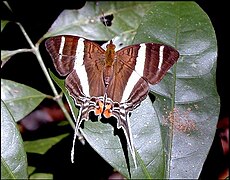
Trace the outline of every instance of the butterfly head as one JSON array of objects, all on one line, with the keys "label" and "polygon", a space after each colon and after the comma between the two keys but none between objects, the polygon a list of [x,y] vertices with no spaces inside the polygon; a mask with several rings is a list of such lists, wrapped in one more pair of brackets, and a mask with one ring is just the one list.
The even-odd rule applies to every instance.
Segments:
[{"label": "butterfly head", "polygon": [[115,51],[115,47],[116,49],[115,43],[114,45],[112,40],[110,40],[110,43],[106,45],[106,49],[111,51]]}]

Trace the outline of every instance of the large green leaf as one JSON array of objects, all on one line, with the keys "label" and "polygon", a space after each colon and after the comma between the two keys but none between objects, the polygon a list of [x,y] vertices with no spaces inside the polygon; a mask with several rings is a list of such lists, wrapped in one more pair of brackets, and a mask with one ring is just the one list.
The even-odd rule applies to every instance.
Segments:
[{"label": "large green leaf", "polygon": [[41,102],[46,96],[46,95],[28,86],[27,86],[13,81],[2,79],[1,80],[1,97],[10,112],[14,118],[15,121],[18,121],[27,115],[38,106]]},{"label": "large green leaf", "polygon": [[[121,48],[120,44],[127,45],[134,39],[133,43],[148,42],[161,42],[175,47],[180,53],[180,58],[177,64],[173,67],[161,82],[155,86],[151,86],[151,90],[156,97],[153,110],[151,103],[148,99],[142,103],[140,107],[133,112],[131,118],[131,127],[134,138],[134,145],[137,151],[138,163],[138,168],[134,169],[131,157],[131,170],[132,178],[198,178],[210,147],[215,133],[215,126],[218,118],[219,108],[219,99],[216,91],[215,80],[215,68],[217,52],[217,45],[214,31],[211,23],[208,17],[196,3],[192,2],[151,2],[149,3],[135,2],[127,4],[126,2],[100,2],[98,7],[92,2],[88,2],[85,7],[79,10],[68,10],[63,12],[54,23],[45,37],[61,34],[72,34],[95,40],[105,40],[112,36],[117,47]],[[118,138],[113,136],[113,128],[107,124],[86,122],[85,127],[82,131],[85,137],[92,147],[108,162],[125,176],[128,177],[125,161]],[[100,21],[100,6],[105,15],[114,14],[114,19],[111,26],[106,29]],[[163,154],[162,149],[165,149],[165,155]],[[162,138],[163,140],[164,148],[162,148]]]},{"label": "large green leaf", "polygon": [[[87,2],[85,6],[81,9],[77,10],[64,10],[55,21],[52,25],[48,32],[44,36],[45,38],[51,36],[63,34],[74,35],[84,37],[93,40],[107,40],[118,35],[129,33],[129,35],[138,27],[142,16],[144,16],[149,7],[150,2],[141,2],[136,1],[130,2],[113,2],[109,1],[107,2]],[[104,16],[109,15],[112,14],[116,17],[112,22],[112,26],[107,29],[99,19]]]},{"label": "large green leaf", "polygon": [[198,178],[212,143],[215,133],[219,112],[219,98],[216,89],[215,76],[217,52],[217,44],[214,30],[210,20],[203,10],[195,2],[176,2],[172,3],[156,2],[147,14],[143,17],[142,26],[139,26],[137,33],[134,40],[135,43],[152,41],[164,43],[174,46],[180,53],[180,58],[177,64],[165,77],[159,84],[150,87],[156,97],[156,101],[154,103],[154,107],[163,126],[162,129],[166,154],[168,154],[167,174],[168,178]]},{"label": "large green leaf", "polygon": [[[134,117],[137,121],[139,119],[145,119],[147,124],[142,123],[142,124],[132,128],[138,129],[135,134],[136,144],[139,142],[138,149],[140,146],[140,152],[138,152],[140,157],[138,161],[138,169],[134,168],[132,163],[131,171],[132,177],[140,178],[147,177],[164,177],[163,164],[163,153],[160,135],[160,131],[159,124],[156,118],[154,118],[154,109],[153,109],[150,101],[146,101],[146,108],[143,104],[141,108],[148,110],[147,114],[151,114],[151,116],[143,117],[143,115],[141,114],[135,118],[135,115],[132,116],[131,125],[135,122]],[[93,148],[108,162],[115,168],[127,177],[129,177],[128,173],[125,159],[118,137],[114,137],[112,127],[100,124],[96,127],[94,123],[86,122],[85,125],[86,129],[80,130],[83,132],[84,136]],[[63,91],[71,105],[72,109],[76,109],[72,99],[69,96],[67,92],[64,88],[64,83],[51,74],[52,77],[59,86]],[[111,147],[108,146],[112,144],[104,146],[108,142],[113,142]],[[157,129],[152,133],[148,132],[152,129]],[[134,6],[133,5],[130,7],[125,7],[129,9]],[[145,136],[149,137],[143,140],[143,137],[147,137]],[[117,153],[117,152],[119,152],[119,159]],[[157,121],[152,121],[152,119],[154,119]],[[113,4],[109,4],[110,7]],[[111,150],[115,148],[115,151]],[[152,168],[156,166],[158,168]],[[77,115],[76,111],[74,114]],[[138,141],[139,138],[141,141]],[[58,17],[61,18],[61,16]],[[135,145],[135,139],[134,143]],[[113,154],[113,156],[110,155]]]},{"label": "large green leaf", "polygon": [[23,146],[23,142],[20,134],[18,130],[14,119],[5,103],[1,100],[1,179],[27,179],[27,160],[25,151]]}]

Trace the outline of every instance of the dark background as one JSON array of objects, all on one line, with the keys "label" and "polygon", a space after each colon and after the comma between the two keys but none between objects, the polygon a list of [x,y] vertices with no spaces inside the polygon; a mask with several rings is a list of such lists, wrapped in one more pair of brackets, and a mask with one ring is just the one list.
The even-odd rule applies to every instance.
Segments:
[{"label": "dark background", "polygon": [[[16,21],[21,23],[32,40],[35,43],[45,34],[53,22],[64,9],[78,9],[84,6],[85,1],[69,1],[51,1],[53,4],[45,4],[46,1],[10,1],[9,3],[12,9],[13,13],[6,8],[5,6],[1,1],[1,19]],[[196,1],[208,15],[213,24],[216,33],[218,45],[218,54],[216,78],[217,78],[217,88],[221,101],[220,119],[225,117],[229,117],[229,113],[227,109],[229,108],[229,76],[230,72],[228,64],[229,58],[229,54],[227,38],[230,35],[227,35],[228,23],[227,9],[228,5],[222,1]],[[7,79],[13,80],[17,82],[25,84],[47,94],[53,94],[37,61],[32,53],[22,53],[13,56],[11,60],[7,62],[1,70],[1,77]],[[30,48],[21,31],[18,26],[13,23],[9,23],[5,28],[1,34],[1,50],[13,50],[21,48]],[[208,159],[204,166],[201,177],[204,179],[210,177],[213,179],[217,176],[219,164],[223,164],[222,161],[221,151],[218,134],[215,139]],[[44,59],[49,59],[48,55],[44,48],[44,42],[40,46],[41,54],[44,55]],[[45,61],[46,65],[54,72],[52,62]],[[105,162],[101,161],[99,157],[98,157],[97,161]],[[109,171],[112,171],[109,166]]]}]

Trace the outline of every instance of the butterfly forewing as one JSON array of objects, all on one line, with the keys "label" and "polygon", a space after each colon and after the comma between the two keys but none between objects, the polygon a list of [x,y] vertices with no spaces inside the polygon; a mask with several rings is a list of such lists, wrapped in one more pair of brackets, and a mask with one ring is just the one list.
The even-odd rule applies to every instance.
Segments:
[{"label": "butterfly forewing", "polygon": [[76,49],[78,44],[79,37],[67,36],[55,36],[57,37],[52,37],[47,40],[46,39],[45,45],[47,50],[52,58],[54,65],[59,74],[64,76],[68,74],[73,71],[75,57],[76,53]]},{"label": "butterfly forewing", "polygon": [[88,81],[89,91],[90,97],[94,96],[95,97],[99,97],[99,96],[103,97],[105,93],[105,88],[103,76],[104,62],[105,54],[105,50],[103,49],[97,44],[87,40],[85,40],[84,61],[84,63],[87,77]]},{"label": "butterfly forewing", "polygon": [[146,53],[144,73],[143,77],[152,85],[158,83],[164,76],[167,72],[175,63],[178,59],[179,58],[179,54],[177,50],[170,46],[162,44],[151,43],[147,43],[146,46]]},{"label": "butterfly forewing", "polygon": [[[66,80],[66,84],[67,88],[72,94],[76,99],[78,96],[82,96],[82,92],[86,97],[99,96],[104,96],[105,90],[102,71],[104,66],[103,61],[105,51],[97,44],[79,37],[75,36],[66,35],[64,36],[58,36],[50,38],[46,42],[46,47],[52,58],[54,65],[56,69],[60,75],[64,76],[68,75]],[[77,93],[74,89],[78,88],[81,93]],[[89,88],[93,86],[95,88]]]}]

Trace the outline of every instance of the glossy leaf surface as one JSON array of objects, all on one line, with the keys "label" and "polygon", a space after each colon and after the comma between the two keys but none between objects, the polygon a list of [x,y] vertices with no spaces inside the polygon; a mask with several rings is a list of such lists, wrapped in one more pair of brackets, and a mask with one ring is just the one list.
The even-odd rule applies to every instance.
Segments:
[{"label": "glossy leaf surface", "polygon": [[27,159],[23,144],[23,142],[14,119],[7,106],[2,100],[1,103],[1,179],[27,179]]},{"label": "glossy leaf surface", "polygon": [[[100,21],[100,15],[95,15],[98,11],[88,11],[99,8],[92,3],[87,3],[85,7],[78,11],[64,11],[54,23],[45,37],[60,34],[69,34],[81,36],[92,40],[104,40],[114,35],[114,43],[120,48],[125,45],[130,45],[133,39],[133,44],[144,42],[161,42],[175,47],[180,53],[180,58],[177,64],[169,72],[161,82],[155,86],[151,86],[151,91],[157,97],[152,107],[150,100],[143,101],[141,106],[132,113],[131,120],[132,131],[134,138],[134,145],[140,157],[138,161],[138,170],[134,169],[131,160],[131,170],[132,178],[198,178],[204,162],[211,145],[215,132],[215,126],[218,118],[219,110],[219,98],[216,91],[215,80],[215,74],[217,51],[217,45],[214,31],[211,23],[208,17],[196,3],[192,2],[152,2],[141,8],[141,2],[130,4],[114,2],[107,3],[100,2],[106,15],[113,14],[114,18],[112,26],[106,29]],[[113,135],[113,128],[108,124],[86,122],[85,127],[82,131],[86,139],[97,152],[108,162],[115,168],[119,170],[123,175],[128,176],[125,160],[119,144],[119,138]],[[136,8],[140,8],[140,14],[135,16]],[[81,21],[73,21],[72,14],[77,19],[81,18]],[[119,18],[120,14],[126,17],[128,18]],[[123,11],[124,6],[130,11]],[[199,166],[195,163],[199,160]],[[159,156],[159,160],[154,158]],[[93,28],[91,23],[94,23]],[[164,146],[162,149],[162,142]],[[145,148],[142,147],[143,143]]]},{"label": "glossy leaf surface", "polygon": [[198,178],[212,143],[215,133],[219,112],[219,98],[216,89],[215,76],[217,52],[217,44],[214,30],[209,18],[197,4],[193,2],[173,2],[169,3],[161,2],[156,2],[144,17],[141,25],[135,37],[134,42],[153,41],[168,44],[175,47],[180,52],[180,58],[177,64],[169,72],[161,82],[155,86],[151,86],[151,91],[153,91],[156,98],[154,105],[162,125],[162,129],[165,149],[168,156],[167,167],[167,176],[170,178]]},{"label": "glossy leaf surface", "polygon": [[41,102],[46,96],[46,95],[28,86],[9,80],[1,79],[1,97],[4,102],[8,108],[8,109],[16,121],[18,121],[27,115],[38,106]]}]

